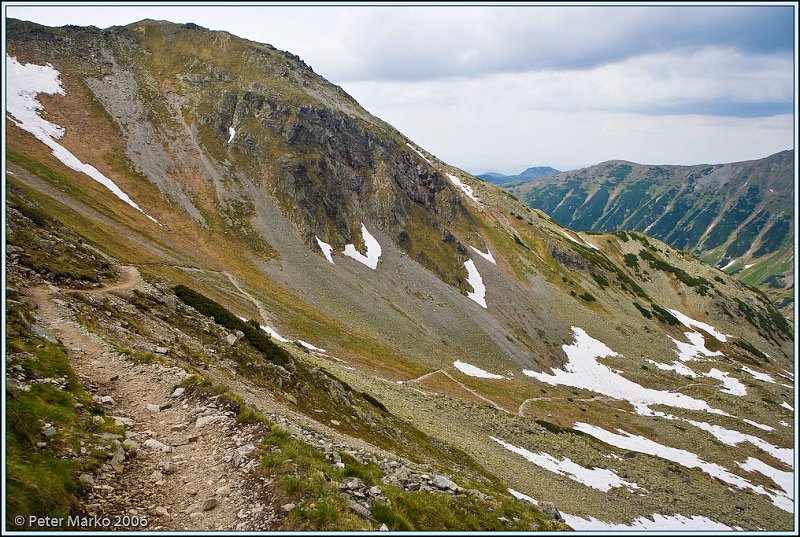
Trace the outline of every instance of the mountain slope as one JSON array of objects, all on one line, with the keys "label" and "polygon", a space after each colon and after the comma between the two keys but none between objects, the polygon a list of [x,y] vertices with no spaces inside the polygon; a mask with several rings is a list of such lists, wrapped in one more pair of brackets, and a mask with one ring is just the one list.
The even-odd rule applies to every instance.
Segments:
[{"label": "mountain slope", "polygon": [[[379,402],[424,437],[394,442],[393,449],[409,449],[424,459],[426,437],[450,453],[465,452],[510,489],[558,504],[576,527],[595,519],[626,524],[674,506],[668,516],[702,516],[728,526],[784,528],[791,522],[779,484],[768,476],[740,468],[747,455],[787,474],[783,453],[793,437],[782,402],[793,403],[791,387],[765,382],[746,386],[745,403],[721,389],[720,378],[747,380],[744,366],[776,377],[793,368],[792,329],[765,298],[714,268],[640,234],[588,235],[571,232],[502,191],[436,159],[286,52],[194,26],[148,21],[106,30],[69,27],[55,29],[9,20],[7,65],[49,76],[49,90],[26,87],[38,77],[11,78],[9,93],[37,98],[7,117],[7,180],[87,244],[165,287],[183,285],[205,295],[236,316],[250,319],[281,348],[309,350],[301,355],[308,368],[321,367]],[[589,425],[625,430],[677,449],[690,446],[704,460],[732,472],[721,482],[705,471],[643,452],[634,460],[620,456],[631,449],[614,447]],[[375,442],[387,428],[354,412],[344,420],[313,404],[314,393],[293,384],[291,395],[309,420],[334,419],[352,436]],[[609,510],[607,492],[563,471],[568,458],[590,472],[595,467],[648,491],[614,484],[614,510]],[[712,435],[716,426],[756,439],[732,449]],[[285,402],[282,380],[269,374],[258,388]],[[587,342],[597,358],[573,366],[573,346]],[[98,173],[114,183],[136,207],[97,182]],[[748,499],[746,512],[736,511],[737,497],[727,492],[734,485]],[[688,384],[678,365],[686,358],[696,379]],[[558,468],[523,454],[528,452],[558,458]],[[224,362],[225,353],[203,353],[209,363]],[[610,382],[586,384],[599,369]],[[561,375],[586,368],[582,380]],[[457,473],[452,457],[444,457],[444,464]],[[579,425],[595,433],[576,434]]]},{"label": "mountain slope", "polygon": [[674,166],[650,166],[620,161],[612,161],[515,186],[510,190],[533,207],[543,210],[564,226],[579,230],[598,232],[625,230],[640,231],[660,239],[677,248],[690,252],[750,285],[758,286],[791,316],[793,297],[794,153],[791,149],[760,160],[718,165]]},{"label": "mountain slope", "polygon": [[519,174],[510,176],[494,172],[489,172],[475,176],[476,177],[490,183],[503,186],[509,186],[525,182],[531,180],[559,173],[559,171],[551,167],[530,167]]}]

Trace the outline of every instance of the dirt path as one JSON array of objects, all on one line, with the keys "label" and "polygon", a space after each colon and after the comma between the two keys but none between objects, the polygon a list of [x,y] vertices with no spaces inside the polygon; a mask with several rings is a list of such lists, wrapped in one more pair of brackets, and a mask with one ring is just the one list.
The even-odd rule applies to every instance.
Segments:
[{"label": "dirt path", "polygon": [[420,382],[438,373],[446,377],[461,388],[473,396],[482,401],[497,409],[507,413],[511,413],[509,411],[490,399],[482,395],[468,387],[456,379],[443,369],[438,369],[411,380],[406,381],[406,384]]},{"label": "dirt path", "polygon": [[272,322],[269,314],[260,301],[259,301],[239,285],[239,284],[231,273],[226,271],[222,273],[228,278],[231,283],[240,293],[246,297],[256,306],[263,321],[266,325],[270,325]]},{"label": "dirt path", "polygon": [[[181,368],[154,364],[135,364],[116,353],[110,345],[78,324],[62,299],[60,290],[52,287],[31,289],[31,294],[38,307],[39,322],[70,350],[70,360],[77,375],[86,389],[97,397],[110,396],[114,401],[105,404],[108,414],[125,427],[125,438],[118,438],[128,450],[122,465],[108,465],[96,476],[84,508],[87,513],[100,516],[135,515],[147,518],[147,528],[126,527],[116,529],[179,530],[274,530],[276,519],[268,491],[270,483],[263,478],[256,478],[252,471],[257,464],[255,448],[260,437],[256,426],[238,427],[230,412],[213,402],[204,402],[173,394],[175,387],[188,373]],[[126,292],[144,285],[135,267],[125,267],[123,281],[90,293]]]}]

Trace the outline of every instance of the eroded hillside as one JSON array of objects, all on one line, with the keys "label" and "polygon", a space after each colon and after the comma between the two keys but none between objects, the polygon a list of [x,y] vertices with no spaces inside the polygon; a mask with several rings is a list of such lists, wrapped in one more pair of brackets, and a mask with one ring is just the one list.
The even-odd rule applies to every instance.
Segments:
[{"label": "eroded hillside", "polygon": [[[786,478],[793,475],[793,330],[765,296],[693,257],[638,233],[594,234],[572,232],[493,186],[441,161],[372,115],[289,53],[195,26],[149,21],[104,30],[69,27],[54,29],[9,20],[9,88],[20,100],[9,104],[6,182],[43,213],[113,265],[134,266],[157,292],[110,300],[109,315],[91,310],[101,305],[68,301],[81,322],[125,349],[152,348],[161,333],[180,348],[175,365],[205,374],[251,404],[247,396],[265,390],[282,405],[272,421],[291,408],[313,422],[423,464],[441,467],[453,480],[495,477],[493,495],[505,487],[520,497],[556,503],[574,529],[657,523],[660,515],[675,524],[782,529],[790,527],[793,502]],[[433,515],[411,520],[431,499],[397,499],[408,511],[393,511],[397,527],[436,528]],[[9,236],[23,264],[50,263],[34,241]],[[331,527],[314,518],[307,495],[287,512],[298,527]],[[297,371],[256,354],[276,346]],[[119,310],[135,316],[116,327],[100,321]],[[515,513],[504,520],[529,527],[538,517]],[[363,484],[380,477],[364,458]],[[309,462],[332,482],[348,477]],[[499,528],[494,519],[474,519],[473,527]],[[340,527],[367,521],[344,517]],[[375,520],[376,498],[365,498]],[[54,269],[42,273],[60,286]],[[67,270],[65,285],[79,278]]]}]

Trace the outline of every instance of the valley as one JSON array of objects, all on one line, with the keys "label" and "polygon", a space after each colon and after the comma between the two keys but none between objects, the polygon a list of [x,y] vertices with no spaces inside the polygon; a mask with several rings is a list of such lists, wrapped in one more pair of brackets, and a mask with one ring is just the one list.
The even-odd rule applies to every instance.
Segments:
[{"label": "valley", "polygon": [[[8,20],[9,93],[19,98],[7,115],[6,185],[8,366],[19,379],[7,398],[45,397],[29,387],[55,373],[39,366],[44,347],[60,356],[58,376],[75,374],[70,390],[52,387],[66,410],[52,411],[64,433],[39,451],[37,431],[15,436],[16,497],[35,496],[21,476],[45,457],[74,459],[64,476],[94,475],[67,487],[72,503],[50,509],[110,514],[132,506],[164,529],[457,530],[587,530],[633,528],[790,531],[794,516],[794,328],[763,293],[655,237],[635,231],[584,232],[440,160],[378,118],[290,53],[194,25],[149,20],[110,29],[41,26]],[[95,461],[81,456],[79,438],[100,444]],[[128,494],[106,488],[114,480],[138,484]],[[159,441],[155,443],[135,456],[127,442]],[[121,469],[112,464],[120,445],[125,455]]]}]

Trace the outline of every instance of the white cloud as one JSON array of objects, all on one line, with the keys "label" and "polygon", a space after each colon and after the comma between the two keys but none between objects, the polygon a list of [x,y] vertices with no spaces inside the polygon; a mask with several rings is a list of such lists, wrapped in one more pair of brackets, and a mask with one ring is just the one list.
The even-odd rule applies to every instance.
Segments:
[{"label": "white cloud", "polygon": [[397,127],[424,148],[455,165],[477,172],[491,169],[514,174],[533,164],[569,169],[617,158],[652,164],[718,163],[759,158],[793,146],[793,118],[788,115],[794,99],[792,6],[646,7],[438,6],[192,6],[47,6],[27,7],[7,5],[7,15],[51,25],[74,24],[104,27],[148,18],[188,22],[270,44],[300,56],[320,74],[341,85],[373,113]]},{"label": "white cloud", "polygon": [[[393,125],[424,149],[444,160],[472,172],[495,171],[517,173],[531,165],[548,165],[565,171],[612,159],[622,159],[648,164],[676,164],[721,163],[761,158],[793,146],[793,115],[787,114],[753,118],[695,114],[654,115],[619,110],[621,99],[610,90],[593,101],[590,82],[580,82],[586,74],[580,72],[572,83],[590,85],[587,89],[570,89],[569,76],[562,73],[559,88],[543,87],[540,76],[499,74],[479,82],[468,79],[428,82],[364,82],[343,84],[343,88],[371,112]],[[639,101],[634,109],[647,109],[646,101],[655,90],[642,89],[630,98]],[[659,93],[677,100],[680,95],[668,87],[660,87]],[[594,80],[598,84],[615,85],[601,77]],[[565,92],[562,99],[558,94],[561,89]]]}]

